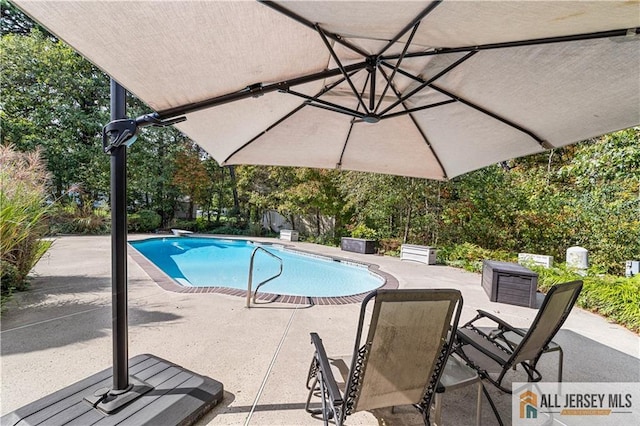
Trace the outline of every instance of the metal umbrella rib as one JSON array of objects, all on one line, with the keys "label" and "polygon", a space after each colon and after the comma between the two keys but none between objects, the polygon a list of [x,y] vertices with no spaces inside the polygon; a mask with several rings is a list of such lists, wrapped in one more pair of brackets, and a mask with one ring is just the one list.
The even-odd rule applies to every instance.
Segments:
[{"label": "metal umbrella rib", "polygon": [[[269,7],[286,16],[296,21],[313,30],[316,30],[317,24],[309,21],[306,19],[294,13],[273,1],[258,0],[259,3]],[[326,33],[325,36],[337,42],[351,50],[365,57],[367,56],[367,53],[358,47],[348,42],[342,37],[339,35],[331,33]]]},{"label": "metal umbrella rib", "polygon": [[[508,119],[486,109],[457,95],[435,85],[419,77],[406,72],[402,70],[398,70],[398,72],[410,78],[447,96],[453,100],[464,104],[486,115],[526,134],[532,138],[544,148],[549,149],[553,147],[533,132],[513,122]],[[382,64],[389,68],[393,68],[390,64],[383,62]]]},{"label": "metal umbrella rib", "polygon": [[[293,95],[299,95],[304,98],[309,100],[309,102],[305,102],[279,119],[262,132],[251,139],[235,150],[221,162],[222,165],[227,164],[231,159],[235,155],[250,145],[262,136],[281,123],[292,116],[306,106],[318,106],[311,103],[314,101],[318,101],[320,96],[328,92],[343,82],[346,79],[343,77],[323,88],[316,96],[312,97],[288,90],[282,90],[285,92],[290,93]],[[344,113],[348,115],[352,115],[345,111],[338,111],[337,109],[342,108],[338,105],[327,102],[328,105],[335,107],[331,111]],[[352,74],[358,72],[358,70],[350,72]],[[353,112],[361,116],[357,111]]]},{"label": "metal umbrella rib", "polygon": [[[437,74],[428,80],[422,82],[418,87],[406,94],[400,97],[399,100],[381,112],[380,115],[383,115],[397,106],[398,104],[407,100],[441,77],[445,75],[452,70],[464,62],[477,53],[476,51],[473,51],[459,59]],[[399,70],[397,67],[394,67],[394,72]]]},{"label": "metal umbrella rib", "polygon": [[[635,27],[631,28],[626,28],[607,31],[587,33],[553,37],[541,38],[517,41],[458,47],[452,48],[443,47],[424,52],[417,52],[409,53],[405,56],[410,58],[473,51],[479,51],[531,46],[558,43],[563,43],[588,40],[595,40],[605,38],[609,38],[629,36],[633,36],[640,33],[640,27]],[[388,60],[397,59],[398,55],[391,55],[387,56],[383,56],[380,60]]]},{"label": "metal umbrella rib", "polygon": [[[433,155],[435,160],[439,166],[442,173],[442,179],[448,179],[447,172],[442,162],[431,143],[421,127],[416,121],[410,110],[406,108],[404,101],[402,104],[406,111],[397,114],[408,114],[413,124],[418,131],[426,145],[427,145],[430,151]],[[429,108],[443,105],[455,102],[452,98],[451,100],[441,102],[441,103],[425,106],[425,108]],[[400,98],[400,93],[396,89],[390,81],[389,85],[394,92],[397,97]],[[386,74],[381,67],[381,72],[385,78],[387,78]]]}]

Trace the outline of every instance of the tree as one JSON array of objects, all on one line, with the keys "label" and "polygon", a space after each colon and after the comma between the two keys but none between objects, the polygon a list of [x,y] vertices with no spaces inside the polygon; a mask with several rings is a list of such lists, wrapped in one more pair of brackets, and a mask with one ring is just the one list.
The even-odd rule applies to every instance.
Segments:
[{"label": "tree", "polygon": [[172,183],[184,194],[188,197],[189,208],[187,214],[187,219],[193,220],[193,216],[194,204],[202,205],[209,205],[211,201],[211,181],[204,163],[205,153],[194,143],[190,141],[186,141],[181,144],[181,149],[177,152],[175,160],[175,170]]},{"label": "tree", "polygon": [[581,143],[571,162],[558,169],[558,176],[571,186],[571,190],[564,193],[572,220],[569,224],[572,229],[572,243],[589,248],[591,262],[611,271],[622,272],[624,265],[622,261],[636,259],[640,251],[640,128],[634,128],[602,136],[596,141]]},{"label": "tree", "polygon": [[182,194],[173,181],[176,165],[175,159],[186,137],[174,128],[152,128],[141,133],[137,140],[128,150],[128,205],[130,211],[147,210],[153,210],[161,216],[161,227],[165,228],[169,226],[175,215]]},{"label": "tree", "polygon": [[36,28],[40,32],[45,34],[50,38],[54,39],[54,37],[50,34],[40,25],[30,19],[8,0],[0,0],[0,9],[2,12],[0,18],[0,34],[8,34],[29,35],[32,29]]},{"label": "tree", "polygon": [[[281,214],[298,215],[310,215],[314,222],[314,235],[318,237],[323,236],[331,231],[330,237],[335,238],[335,230],[340,230],[343,221],[342,214],[344,204],[337,185],[338,172],[334,170],[303,168],[287,168],[286,172],[291,172],[290,180],[287,185],[281,185],[277,193],[279,204],[276,208]],[[334,226],[330,229],[325,229],[323,220],[326,216],[335,220]]]},{"label": "tree", "polygon": [[101,126],[108,121],[107,99],[109,82],[105,75],[61,42],[51,40],[35,28],[28,36],[7,34],[0,39],[0,61],[3,65],[0,87],[0,110],[2,141],[4,145],[12,144],[20,151],[32,151],[37,147],[41,148],[43,157],[52,176],[53,197],[57,199],[67,194],[70,187],[81,185],[85,193],[89,194],[90,202],[98,199],[109,191],[108,157],[101,152]]},{"label": "tree", "polygon": [[369,228],[376,229],[380,237],[398,240],[405,243],[410,242],[425,244],[435,244],[437,238],[436,223],[439,210],[440,188],[439,183],[423,179],[407,177],[357,172],[347,172],[342,174],[340,187],[346,202],[345,209],[352,212],[351,226],[363,225]]},{"label": "tree", "polygon": [[220,225],[220,220],[223,210],[230,206],[237,207],[237,191],[235,187],[234,166],[221,167],[214,159],[207,155],[203,163],[209,179],[209,185],[210,189],[205,195],[210,198],[202,205],[206,212],[208,222],[211,222],[211,214],[212,208],[215,213],[215,223]]}]

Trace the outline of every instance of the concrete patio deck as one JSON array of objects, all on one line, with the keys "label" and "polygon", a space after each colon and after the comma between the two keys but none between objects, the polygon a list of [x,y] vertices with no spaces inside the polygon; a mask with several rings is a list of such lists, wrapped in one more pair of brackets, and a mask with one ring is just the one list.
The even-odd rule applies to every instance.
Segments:
[{"label": "concrete patio deck", "polygon": [[[150,353],[222,382],[225,388],[225,399],[200,421],[200,425],[322,425],[321,421],[310,417],[303,409],[306,397],[305,379],[312,353],[308,332],[317,331],[331,354],[344,355],[352,351],[359,305],[315,306],[268,303],[247,310],[244,298],[219,294],[182,294],[162,290],[129,256],[128,273],[129,297],[129,356]],[[110,238],[106,236],[58,237],[50,250],[35,268],[31,291],[16,295],[1,318],[1,413],[5,414],[112,365],[111,314],[111,281]],[[565,355],[564,380],[568,382],[640,382],[640,336],[595,315],[575,307],[555,341],[562,345]],[[537,313],[535,309],[490,302],[480,285],[480,275],[452,268],[425,264],[374,255],[361,255],[306,243],[285,243],[302,249],[375,264],[398,279],[400,288],[458,288],[464,295],[463,322],[473,317],[476,309],[488,310],[517,326],[527,326]],[[448,425],[474,424],[475,388],[469,387],[446,393],[443,399],[443,422]],[[392,414],[389,409],[358,413],[348,418],[348,425],[419,425],[422,421],[411,407],[401,407]],[[511,397],[487,385],[506,424],[511,424]],[[556,378],[557,356],[553,353],[543,356],[540,365],[544,377],[551,381]],[[483,424],[490,425],[496,422],[485,399],[483,403]]]}]

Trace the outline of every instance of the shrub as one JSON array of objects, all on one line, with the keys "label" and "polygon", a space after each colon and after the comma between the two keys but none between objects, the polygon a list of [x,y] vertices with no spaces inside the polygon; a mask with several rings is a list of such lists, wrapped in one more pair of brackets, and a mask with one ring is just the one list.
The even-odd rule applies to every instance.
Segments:
[{"label": "shrub", "polygon": [[316,235],[318,236],[310,235],[307,236],[303,235],[300,236],[300,241],[304,241],[328,246],[336,247],[340,246],[340,237],[329,233],[324,233],[326,234]]},{"label": "shrub", "polygon": [[160,215],[154,211],[148,210],[141,210],[141,211],[128,215],[128,228],[130,232],[152,232],[158,229],[160,225],[162,220]]},{"label": "shrub", "polygon": [[602,277],[587,277],[584,284],[583,291],[580,298],[580,306],[600,314],[636,332],[640,332],[640,277],[630,278],[607,276]]},{"label": "shrub", "polygon": [[174,221],[172,228],[180,229],[189,231],[194,232],[200,232],[198,228],[198,222],[195,220],[188,220],[180,219]]},{"label": "shrub", "polygon": [[0,273],[2,277],[1,290],[3,301],[11,295],[12,291],[25,289],[27,285],[27,275],[35,263],[43,253],[40,239],[47,231],[45,220],[49,208],[46,202],[47,187],[49,177],[41,160],[39,151],[28,153],[17,152],[12,146],[0,146]]},{"label": "shrub", "polygon": [[19,273],[17,268],[11,263],[7,262],[3,260],[0,260],[0,282],[2,286],[1,299],[0,305],[4,306],[5,303],[10,297],[14,290],[15,291],[17,286]]},{"label": "shrub", "polygon": [[368,227],[364,224],[360,223],[354,227],[351,231],[351,235],[353,238],[376,239],[379,237],[377,231]]},{"label": "shrub", "polygon": [[74,203],[64,206],[56,204],[50,215],[49,222],[49,231],[52,235],[65,234],[80,234],[101,235],[110,233],[111,225],[109,211],[105,209],[98,209],[92,210],[80,209],[78,205]]},{"label": "shrub", "polygon": [[264,229],[261,223],[251,223],[248,228],[247,232],[249,236],[260,236],[264,235]]},{"label": "shrub", "polygon": [[577,305],[583,308],[597,313],[635,332],[640,332],[640,275],[628,278],[601,274],[596,270],[590,269],[587,275],[583,277],[564,264],[560,264],[552,268],[532,267],[538,274],[538,289],[545,292],[554,284],[581,279],[584,283]]},{"label": "shrub", "polygon": [[516,255],[503,250],[488,250],[471,243],[464,243],[462,244],[439,248],[437,252],[437,262],[451,266],[458,267],[473,272],[482,272],[482,260],[516,261]]},{"label": "shrub", "polygon": [[[538,291],[546,292],[555,284],[577,280],[581,280],[585,283],[576,305],[582,308],[595,312],[637,333],[640,332],[640,275],[628,278],[607,275],[597,268],[590,268],[586,276],[578,275],[575,270],[563,264],[557,264],[552,268],[546,268],[536,265],[527,266],[538,274]],[[437,253],[438,262],[476,272],[481,272],[483,259],[489,259],[513,262],[517,262],[516,255],[503,251],[487,250],[473,244],[465,243],[458,245],[440,248]]]},{"label": "shrub", "polygon": [[401,240],[397,238],[384,238],[379,241],[379,253],[390,256],[394,256],[399,257],[400,253]]},{"label": "shrub", "polygon": [[215,228],[211,231],[211,233],[216,234],[227,235],[231,235],[244,236],[248,235],[248,232],[244,229],[236,227],[226,225],[221,227]]}]

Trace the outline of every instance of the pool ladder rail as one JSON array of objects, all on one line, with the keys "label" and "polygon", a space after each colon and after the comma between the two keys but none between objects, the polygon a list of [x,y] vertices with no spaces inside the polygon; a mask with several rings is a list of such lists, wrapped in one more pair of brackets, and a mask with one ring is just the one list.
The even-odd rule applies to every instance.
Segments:
[{"label": "pool ladder rail", "polygon": [[257,285],[253,294],[253,303],[256,304],[256,299],[257,293],[259,288],[268,282],[278,277],[282,274],[283,268],[283,263],[281,258],[263,248],[264,247],[257,246],[252,252],[250,259],[249,271],[247,288],[247,292],[246,307],[249,308],[251,307],[251,297],[252,291],[253,273],[254,259],[257,252],[261,250],[268,255],[278,260],[280,265],[279,272],[273,276],[261,282]]}]

